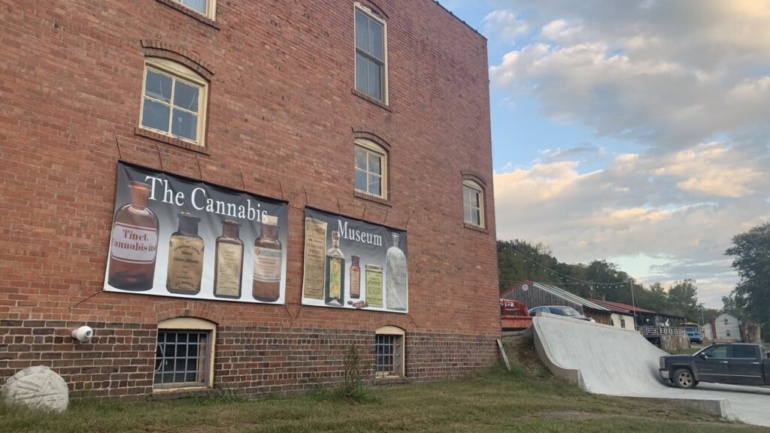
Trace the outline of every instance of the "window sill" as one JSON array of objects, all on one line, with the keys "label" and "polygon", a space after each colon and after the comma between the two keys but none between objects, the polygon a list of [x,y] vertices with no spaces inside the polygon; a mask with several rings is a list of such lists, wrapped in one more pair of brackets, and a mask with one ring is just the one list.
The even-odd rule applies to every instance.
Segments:
[{"label": "window sill", "polygon": [[401,376],[378,376],[380,377],[375,377],[372,384],[376,386],[381,385],[385,385],[406,384],[411,383],[411,379]]},{"label": "window sill", "polygon": [[222,392],[207,386],[201,386],[199,387],[164,388],[153,388],[151,398],[156,400],[177,399],[198,396],[206,396],[218,394]]},{"label": "window sill", "polygon": [[358,198],[374,202],[383,205],[391,207],[389,200],[376,196],[372,195],[356,190],[354,192],[354,196]]},{"label": "window sill", "polygon": [[139,127],[135,127],[134,134],[140,136],[164,143],[207,155],[211,155],[209,151],[206,147],[196,145],[177,138],[171,137]]},{"label": "window sill", "polygon": [[179,3],[175,2],[172,0],[155,0],[160,3],[161,3],[186,15],[192,18],[217,30],[220,29],[219,25],[212,19],[193,10],[186,7]]},{"label": "window sill", "polygon": [[392,113],[392,108],[387,104],[370,96],[365,93],[359,91],[354,88],[352,90],[352,94],[366,101],[386,110],[387,111]]},{"label": "window sill", "polygon": [[463,223],[464,228],[468,229],[482,233],[489,234],[489,230],[484,227],[474,225],[466,223]]}]

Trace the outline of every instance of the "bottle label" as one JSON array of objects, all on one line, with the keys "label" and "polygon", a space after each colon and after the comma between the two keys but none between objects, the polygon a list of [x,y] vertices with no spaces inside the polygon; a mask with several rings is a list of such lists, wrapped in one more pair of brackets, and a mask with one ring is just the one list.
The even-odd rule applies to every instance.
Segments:
[{"label": "bottle label", "polygon": [[156,229],[152,229],[120,223],[115,223],[112,232],[111,243],[111,258],[114,259],[132,263],[153,263],[156,257],[158,238],[158,233]]},{"label": "bottle label", "polygon": [[329,289],[329,297],[337,299],[341,298],[342,270],[342,261],[338,258],[330,258],[330,262]]},{"label": "bottle label", "polygon": [[255,247],[254,267],[253,274],[253,279],[260,282],[271,283],[280,282],[281,276],[282,254],[282,250],[262,248],[263,247]]},{"label": "bottle label", "polygon": [[360,269],[356,267],[351,267],[350,272],[350,296],[353,298],[360,298]]},{"label": "bottle label", "polygon": [[365,280],[366,300],[369,305],[375,307],[382,307],[383,303],[382,294],[383,275],[381,271],[375,271],[367,269],[365,273]]},{"label": "bottle label", "polygon": [[204,244],[201,239],[191,238],[184,236],[172,236],[170,240],[168,266],[167,285],[167,289],[195,294],[199,291],[200,287],[203,268],[203,254]]},{"label": "bottle label", "polygon": [[217,266],[215,272],[216,287],[214,291],[217,296],[240,297],[240,283],[243,254],[243,246],[221,242],[217,245]]}]

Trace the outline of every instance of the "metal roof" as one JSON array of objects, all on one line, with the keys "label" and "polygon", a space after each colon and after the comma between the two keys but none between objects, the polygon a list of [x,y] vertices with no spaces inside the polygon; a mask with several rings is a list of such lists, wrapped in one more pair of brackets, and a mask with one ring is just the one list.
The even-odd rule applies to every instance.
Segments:
[{"label": "metal roof", "polygon": [[523,281],[518,283],[507,292],[510,292],[519,288],[524,284],[529,284],[534,287],[554,295],[574,304],[600,311],[610,311],[608,308],[571,293],[558,287],[552,285],[530,281]]}]

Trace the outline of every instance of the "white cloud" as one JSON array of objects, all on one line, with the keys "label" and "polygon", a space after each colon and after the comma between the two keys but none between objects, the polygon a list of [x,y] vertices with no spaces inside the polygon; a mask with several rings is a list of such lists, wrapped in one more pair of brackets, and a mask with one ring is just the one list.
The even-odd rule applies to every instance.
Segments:
[{"label": "white cloud", "polygon": [[731,244],[731,237],[770,218],[770,206],[762,199],[770,188],[765,161],[751,161],[751,156],[721,141],[695,146],[700,152],[680,151],[669,153],[619,155],[605,169],[582,174],[578,172],[579,163],[572,161],[542,163],[495,175],[495,194],[498,239],[525,239],[549,245],[559,260],[569,263],[587,263],[592,260],[642,256],[658,261],[658,267],[645,274],[632,276],[648,283],[681,280],[692,278],[699,282],[700,292],[710,294],[710,306],[717,307],[724,287],[734,285],[737,279],[724,252]]},{"label": "white cloud", "polygon": [[[702,301],[716,308],[738,279],[724,253],[733,236],[770,220],[770,65],[770,0],[580,0],[500,0],[505,12],[499,16],[516,20],[516,46],[500,56],[490,69],[493,91],[511,99],[537,100],[541,113],[555,122],[571,124],[604,139],[600,152],[590,144],[527,142],[543,148],[535,161],[518,161],[494,176],[498,239],[524,239],[547,244],[561,261],[586,262],[594,259],[625,260],[634,257],[651,264],[644,275],[632,275],[643,281],[664,283],[695,278]],[[488,33],[503,38],[504,20],[490,19]],[[598,160],[611,161],[596,171]],[[633,146],[634,154],[621,150]]]},{"label": "white cloud", "polygon": [[490,34],[492,37],[507,41],[511,45],[515,44],[515,39],[520,36],[525,34],[529,31],[529,27],[527,23],[517,19],[514,13],[509,10],[496,10],[484,17],[485,33]]},{"label": "white cloud", "polygon": [[521,95],[534,96],[548,115],[558,119],[588,126],[600,135],[624,139],[632,139],[653,146],[685,146],[703,141],[721,132],[736,133],[752,127],[770,116],[770,18],[768,2],[755,0],[734,1],[704,0],[684,0],[668,2],[598,0],[577,2],[569,0],[525,0],[512,3],[505,15],[534,17],[529,22],[531,41],[517,50],[507,53],[499,64],[491,68],[490,73],[495,88]]}]

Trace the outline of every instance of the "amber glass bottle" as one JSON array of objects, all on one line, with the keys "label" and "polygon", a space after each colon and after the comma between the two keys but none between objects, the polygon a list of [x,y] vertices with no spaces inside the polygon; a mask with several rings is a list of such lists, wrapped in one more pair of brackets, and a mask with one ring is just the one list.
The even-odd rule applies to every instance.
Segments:
[{"label": "amber glass bottle", "polygon": [[130,203],[123,206],[116,212],[112,231],[108,272],[108,285],[122,290],[144,291],[152,289],[156,263],[159,224],[157,216],[147,207],[150,188],[148,184],[133,181],[129,183],[130,195]]},{"label": "amber glass bottle", "polygon": [[360,275],[360,271],[359,256],[353,255],[351,257],[351,264],[349,272],[349,290],[350,298],[355,299],[360,299],[360,282],[361,280]]},{"label": "amber glass bottle", "polygon": [[198,234],[198,224],[200,219],[187,212],[178,213],[179,220],[178,231],[172,234],[169,241],[169,248],[167,278],[167,288],[168,292],[190,295],[194,295],[200,292],[203,267],[204,241]]},{"label": "amber glass bottle", "polygon": [[223,223],[223,231],[222,236],[218,237],[216,243],[214,289],[214,295],[218,297],[231,298],[240,298],[241,294],[242,272],[244,249],[243,241],[239,237],[239,223],[231,220],[225,220]]},{"label": "amber glass bottle", "polygon": [[253,278],[253,294],[254,299],[265,302],[274,302],[278,300],[280,296],[280,289],[282,265],[282,246],[278,238],[278,216],[264,216],[262,219],[262,229],[261,236],[255,240]]}]

